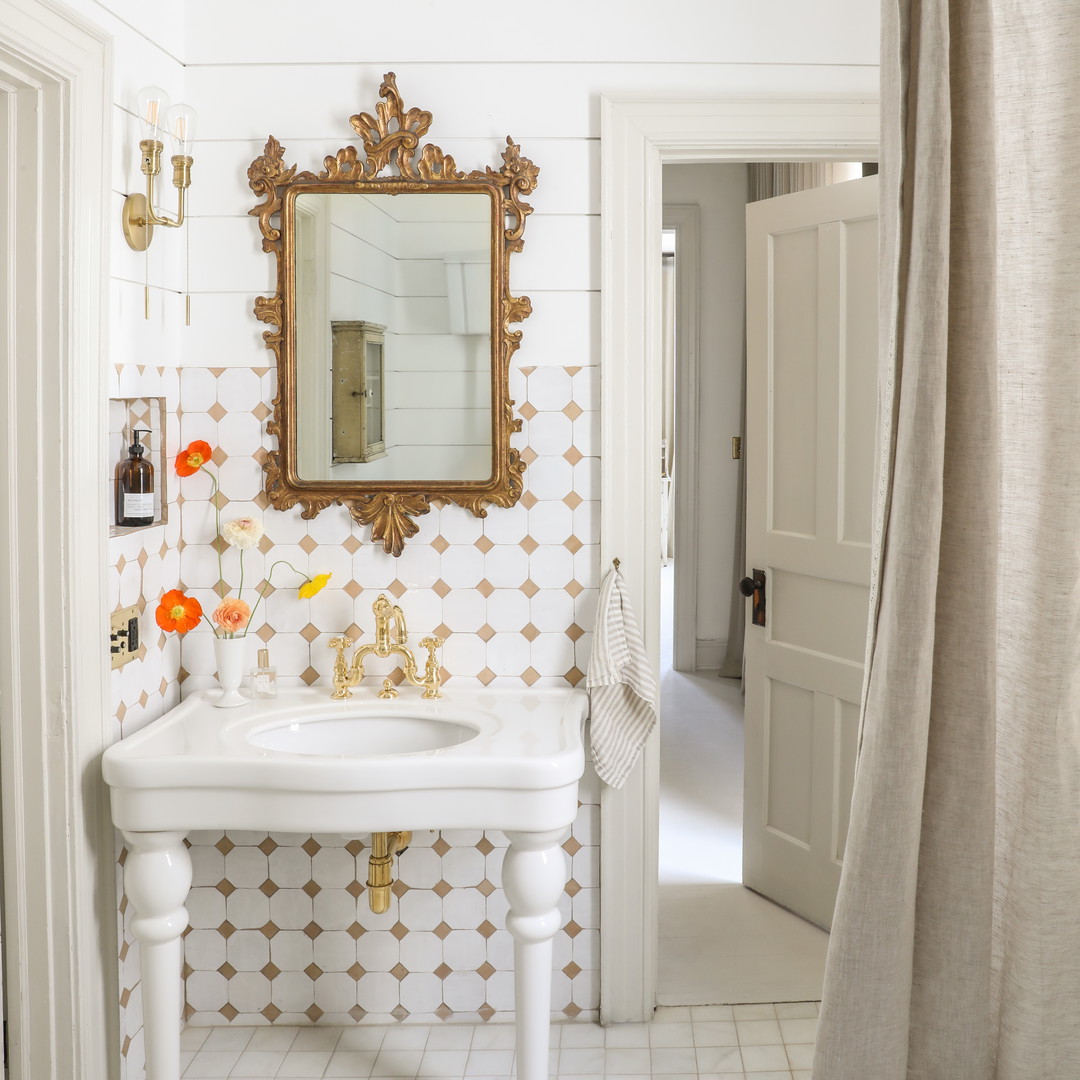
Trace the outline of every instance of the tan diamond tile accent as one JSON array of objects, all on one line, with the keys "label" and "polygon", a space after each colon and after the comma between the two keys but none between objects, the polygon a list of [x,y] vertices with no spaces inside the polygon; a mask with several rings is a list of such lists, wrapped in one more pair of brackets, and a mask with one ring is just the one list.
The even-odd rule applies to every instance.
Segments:
[{"label": "tan diamond tile accent", "polygon": [[355,922],[347,928],[346,932],[355,940],[368,931],[358,922]]},{"label": "tan diamond tile accent", "polygon": [[259,889],[265,896],[270,897],[274,895],[279,889],[275,882],[268,878],[259,887]]},{"label": "tan diamond tile accent", "polygon": [[349,976],[357,982],[366,972],[364,968],[358,962],[351,965],[346,971]]},{"label": "tan diamond tile accent", "polygon": [[577,1017],[582,1011],[581,1007],[573,1003],[571,1003],[564,1008],[563,1012],[568,1018],[573,1019]]},{"label": "tan diamond tile accent", "polygon": [[232,978],[236,975],[237,971],[229,962],[224,962],[217,970],[218,973],[224,976],[227,980]]},{"label": "tan diamond tile accent", "polygon": [[316,964],[313,962],[304,968],[304,972],[310,979],[314,980],[323,974],[323,970]]},{"label": "tan diamond tile accent", "polygon": [[527,536],[519,542],[519,546],[528,554],[532,554],[539,546],[539,543],[530,536]]},{"label": "tan diamond tile accent", "polygon": [[488,685],[498,676],[490,669],[486,667],[478,673],[477,678],[481,683],[483,685]]},{"label": "tan diamond tile accent", "polygon": [[440,598],[445,598],[451,591],[451,587],[446,582],[440,579],[433,584],[432,589]]},{"label": "tan diamond tile accent", "polygon": [[443,920],[434,930],[433,933],[441,940],[445,940],[446,936],[450,933],[452,928]]},{"label": "tan diamond tile accent", "polygon": [[433,629],[434,635],[442,638],[444,642],[449,639],[453,632],[451,628],[446,623],[442,623]]},{"label": "tan diamond tile accent", "polygon": [[538,680],[542,676],[531,666],[522,673],[522,680],[529,686],[534,685]]},{"label": "tan diamond tile accent", "polygon": [[563,499],[564,504],[572,510],[577,508],[585,500],[576,492],[569,492]]},{"label": "tan diamond tile accent", "polygon": [[477,932],[481,934],[486,939],[490,938],[495,933],[497,928],[488,920],[486,920],[477,927]]},{"label": "tan diamond tile accent", "polygon": [[227,897],[235,891],[236,887],[227,879],[223,879],[217,883],[215,887],[221,894]]},{"label": "tan diamond tile accent", "polygon": [[538,455],[531,447],[526,447],[521,451],[520,456],[521,461],[527,466],[532,464],[537,459]]},{"label": "tan diamond tile accent", "polygon": [[138,699],[140,706],[144,708],[149,700],[149,694],[144,689],[140,694]]},{"label": "tan diamond tile accent", "polygon": [[527,579],[520,587],[520,591],[524,593],[527,597],[531,598],[536,595],[536,593],[540,591],[538,586],[530,579]]},{"label": "tan diamond tile accent", "polygon": [[477,1011],[482,1020],[486,1021],[491,1019],[495,1015],[496,1011],[491,1005],[485,1002]]},{"label": "tan diamond tile accent", "polygon": [[167,692],[169,685],[168,679],[163,676],[159,684],[158,691],[159,694],[163,695]]},{"label": "tan diamond tile accent", "polygon": [[571,640],[576,642],[578,640],[584,635],[585,630],[579,625],[575,623],[566,629],[566,634]]},{"label": "tan diamond tile accent", "polygon": [[126,847],[123,846],[117,860],[119,867],[124,867],[126,863],[129,853]]},{"label": "tan diamond tile accent", "polygon": [[126,716],[127,707],[122,701],[116,709],[115,716],[118,722],[122,724],[125,716]]},{"label": "tan diamond tile accent", "polygon": [[300,635],[310,644],[316,640],[319,636],[320,632],[317,627],[310,623],[309,623],[300,631]]},{"label": "tan diamond tile accent", "polygon": [[271,1002],[260,1011],[263,1016],[272,1024],[280,1017],[282,1010]]},{"label": "tan diamond tile accent", "polygon": [[526,491],[522,495],[519,501],[522,506],[527,510],[532,509],[538,501],[537,497],[530,491]]},{"label": "tan diamond tile accent", "polygon": [[319,936],[323,932],[321,927],[313,921],[303,928],[303,932],[311,939],[313,940]]},{"label": "tan diamond tile accent", "polygon": [[540,631],[532,623],[528,623],[525,627],[522,628],[521,633],[528,641],[532,642],[540,635]]},{"label": "tan diamond tile accent", "polygon": [[190,1003],[186,1003],[182,1013],[182,1019],[186,1022],[190,1020],[195,1015],[196,1009]]},{"label": "tan diamond tile accent", "polygon": [[400,599],[407,591],[407,586],[399,579],[395,579],[387,589],[388,592],[396,599]]},{"label": "tan diamond tile accent", "polygon": [[486,535],[482,535],[474,542],[474,546],[484,554],[488,553],[495,545]]},{"label": "tan diamond tile accent", "polygon": [[495,849],[494,846],[485,835],[473,846],[485,856],[491,853]]},{"label": "tan diamond tile accent", "polygon": [[272,409],[263,402],[261,402],[252,410],[252,414],[260,421],[265,421],[272,413]]},{"label": "tan diamond tile accent", "polygon": [[570,465],[575,465],[584,459],[584,455],[575,447],[571,446],[562,456]]},{"label": "tan diamond tile accent", "polygon": [[130,949],[130,942],[124,941],[121,945],[118,955],[119,959],[121,962],[125,961]]},{"label": "tan diamond tile accent", "polygon": [[362,587],[354,580],[350,580],[344,587],[343,591],[353,600],[360,596],[363,591]]},{"label": "tan diamond tile accent", "polygon": [[[266,555],[271,551],[274,545],[270,538],[264,534],[258,543],[257,547],[261,554]],[[265,595],[270,595],[274,590],[274,586],[267,584]]]},{"label": "tan diamond tile accent", "polygon": [[264,511],[270,508],[270,501],[264,490],[260,490],[256,495],[252,501],[255,503],[256,507]]},{"label": "tan diamond tile accent", "polygon": [[271,939],[279,932],[279,928],[271,921],[269,921],[261,927],[259,929],[262,934],[269,939]]},{"label": "tan diamond tile accent", "polygon": [[578,840],[571,835],[562,845],[563,850],[572,857],[580,851],[582,846]]},{"label": "tan diamond tile accent", "polygon": [[122,1045],[122,1057],[126,1058],[127,1057],[132,1040],[131,1036],[125,1036]]},{"label": "tan diamond tile accent", "polygon": [[[218,424],[228,415],[228,412],[220,403],[216,402],[207,411],[209,416]],[[218,451],[214,450],[214,455],[215,463]]]},{"label": "tan diamond tile accent", "polygon": [[391,1015],[400,1022],[406,1020],[410,1014],[408,1010],[400,1004],[391,1010]]},{"label": "tan diamond tile accent", "polygon": [[577,537],[572,535],[562,545],[573,554],[575,554],[585,545]]},{"label": "tan diamond tile accent", "polygon": [[355,858],[359,856],[364,849],[364,843],[360,840],[355,838],[350,840],[344,845],[347,852]]},{"label": "tan diamond tile accent", "polygon": [[485,897],[489,896],[494,892],[496,887],[486,878],[480,882],[477,888]]},{"label": "tan diamond tile accent", "polygon": [[574,421],[583,415],[584,410],[575,402],[571,402],[562,410],[563,414],[568,417],[571,421]]},{"label": "tan diamond tile accent", "polygon": [[223,855],[228,855],[233,849],[235,845],[226,834],[213,846]]},{"label": "tan diamond tile accent", "polygon": [[343,541],[341,545],[349,554],[353,554],[361,548],[362,543],[355,535],[351,535]]},{"label": "tan diamond tile accent", "polygon": [[361,1006],[356,1005],[348,1010],[348,1015],[353,1018],[355,1022],[359,1023],[366,1017],[367,1013]]},{"label": "tan diamond tile accent", "polygon": [[537,369],[537,365],[524,365],[519,368],[522,375],[527,378],[530,375]]},{"label": "tan diamond tile accent", "polygon": [[324,1010],[314,1003],[304,1011],[306,1015],[312,1023],[316,1023],[324,1014]]},{"label": "tan diamond tile accent", "polygon": [[398,940],[401,941],[409,932],[407,927],[399,921],[390,929],[390,933]]},{"label": "tan diamond tile accent", "polygon": [[564,588],[564,591],[567,592],[570,596],[575,598],[584,591],[584,586],[575,580],[571,580]]},{"label": "tan diamond tile accent", "polygon": [[400,962],[390,969],[390,972],[399,982],[405,978],[409,973],[408,969]]},{"label": "tan diamond tile accent", "polygon": [[118,556],[115,566],[118,574],[122,574],[123,569],[126,567],[127,563],[126,557],[122,554]]},{"label": "tan diamond tile accent", "polygon": [[576,896],[581,890],[581,885],[572,878],[567,883],[564,890],[566,894],[572,897]]},{"label": "tan diamond tile accent", "polygon": [[237,930],[231,923],[226,920],[217,927],[217,932],[227,939]]},{"label": "tan diamond tile accent", "polygon": [[318,671],[313,667],[309,667],[305,671],[301,673],[301,680],[307,685],[312,685],[319,679],[320,675]]},{"label": "tan diamond tile accent", "polygon": [[272,962],[268,962],[264,967],[260,969],[260,973],[266,978],[271,981],[281,973],[281,969],[277,965]]},{"label": "tan diamond tile accent", "polygon": [[321,850],[321,846],[313,837],[309,837],[301,846],[304,851],[308,856],[313,857]]},{"label": "tan diamond tile accent", "polygon": [[526,420],[530,420],[537,415],[538,411],[530,402],[524,402],[517,410],[520,416]]},{"label": "tan diamond tile accent", "polygon": [[225,1003],[218,1011],[227,1021],[232,1022],[239,1014],[239,1010],[234,1007],[231,1003]]},{"label": "tan diamond tile accent", "polygon": [[322,887],[312,879],[307,882],[301,889],[310,897],[314,898],[318,893],[322,891]]},{"label": "tan diamond tile accent", "polygon": [[441,1020],[447,1020],[453,1016],[453,1010],[451,1009],[443,1003],[434,1010],[437,1017]]},{"label": "tan diamond tile accent", "polygon": [[477,630],[477,635],[481,637],[484,642],[490,641],[495,636],[496,632],[490,625],[486,623]]},{"label": "tan diamond tile accent", "polygon": [[275,632],[269,624],[265,624],[260,627],[256,634],[264,643],[268,643],[274,637]]},{"label": "tan diamond tile accent", "polygon": [[264,855],[268,857],[278,848],[278,843],[269,836],[267,836],[258,846],[258,848]]},{"label": "tan diamond tile accent", "polygon": [[354,899],[358,899],[364,890],[364,886],[359,881],[355,879],[346,886],[346,890]]},{"label": "tan diamond tile accent", "polygon": [[440,857],[445,856],[451,849],[451,847],[447,841],[440,835],[437,840],[432,845],[432,850]]},{"label": "tan diamond tile accent", "polygon": [[448,975],[452,973],[452,969],[444,962],[439,965],[434,971],[435,976],[441,980],[445,980]]},{"label": "tan diamond tile accent", "polygon": [[410,886],[400,879],[396,879],[391,885],[391,891],[395,897],[399,899],[403,896],[410,890]]},{"label": "tan diamond tile accent", "polygon": [[450,546],[450,544],[443,536],[439,535],[432,541],[431,546],[440,554],[444,553]]},{"label": "tan diamond tile accent", "polygon": [[495,968],[490,962],[486,961],[475,971],[486,981],[496,972]]},{"label": "tan diamond tile accent", "polygon": [[120,1003],[121,1007],[126,1009],[130,1000],[132,994],[132,990],[126,987],[120,995]]},{"label": "tan diamond tile accent", "polygon": [[580,933],[582,929],[573,919],[567,922],[564,928],[564,932],[571,938],[575,938]]},{"label": "tan diamond tile accent", "polygon": [[477,590],[486,598],[489,598],[494,591],[494,586],[486,579],[482,579],[476,586]]},{"label": "tan diamond tile accent", "polygon": [[318,547],[318,543],[308,534],[303,537],[298,543],[298,545],[306,554],[311,555]]},{"label": "tan diamond tile accent", "polygon": [[571,979],[575,978],[582,971],[581,967],[571,960],[562,970],[567,977]]},{"label": "tan diamond tile accent", "polygon": [[568,375],[572,377],[578,374],[584,367],[580,366],[568,366],[564,369]]}]

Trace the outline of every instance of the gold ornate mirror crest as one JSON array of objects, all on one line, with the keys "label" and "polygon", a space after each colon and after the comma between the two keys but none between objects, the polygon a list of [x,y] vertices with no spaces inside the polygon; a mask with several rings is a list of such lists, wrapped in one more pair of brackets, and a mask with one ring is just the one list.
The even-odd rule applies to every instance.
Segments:
[{"label": "gold ornate mirror crest", "polygon": [[[509,258],[522,250],[525,219],[533,210],[524,200],[536,187],[539,170],[508,136],[500,167],[464,172],[436,145],[420,143],[432,123],[431,112],[404,106],[391,71],[384,78],[374,116],[361,112],[349,118],[364,147],[348,146],[323,159],[322,172],[301,171],[284,162],[284,148],[272,135],[247,172],[251,189],[263,200],[248,212],[259,219],[264,251],[276,257],[277,295],[256,298],[255,317],[273,327],[262,335],[277,361],[278,388],[268,429],[279,441],[264,463],[266,495],[276,510],[299,505],[308,520],[333,503],[340,504],[396,557],[433,503],[453,502],[484,518],[488,505],[512,507],[521,496],[524,465],[509,436],[522,428],[509,395],[509,363],[520,344],[521,331],[510,328],[531,315],[530,299],[509,294]],[[405,322],[387,327],[378,355],[379,378],[337,369],[337,350],[331,347],[331,325],[386,325],[383,310],[369,310],[381,296]],[[367,417],[377,417],[384,448],[378,455],[340,455],[330,448],[348,440],[352,413],[344,413],[350,393]],[[404,265],[427,283],[404,299],[376,275],[398,273]],[[366,217],[375,233],[391,220],[400,240],[337,228],[341,216]],[[365,269],[341,271],[328,253],[346,247],[345,235],[353,249],[367,251]],[[468,358],[452,363],[423,342],[424,337]],[[344,314],[340,297],[350,286],[358,298]],[[397,242],[409,252],[400,260],[385,250]],[[463,255],[454,247],[464,235],[473,247]],[[471,232],[463,233],[455,218],[469,218]],[[429,293],[442,272],[449,283]],[[366,195],[361,203],[336,197]],[[448,465],[458,457],[473,464]],[[440,200],[458,195],[454,205]]]}]

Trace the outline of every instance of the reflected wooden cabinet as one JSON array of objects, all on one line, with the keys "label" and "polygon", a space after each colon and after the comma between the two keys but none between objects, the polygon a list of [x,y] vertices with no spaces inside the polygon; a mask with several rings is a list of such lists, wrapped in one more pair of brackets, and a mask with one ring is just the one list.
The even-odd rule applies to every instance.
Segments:
[{"label": "reflected wooden cabinet", "polygon": [[386,456],[384,390],[385,325],[361,320],[332,320],[332,462],[337,463],[364,463]]}]

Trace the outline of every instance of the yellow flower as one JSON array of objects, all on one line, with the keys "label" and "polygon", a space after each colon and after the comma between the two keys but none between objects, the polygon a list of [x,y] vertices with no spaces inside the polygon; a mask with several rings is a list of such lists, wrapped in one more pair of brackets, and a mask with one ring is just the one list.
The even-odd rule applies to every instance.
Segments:
[{"label": "yellow flower", "polygon": [[306,581],[298,588],[298,598],[307,599],[312,597],[322,590],[330,579],[332,575],[331,573],[316,574],[313,578]]}]

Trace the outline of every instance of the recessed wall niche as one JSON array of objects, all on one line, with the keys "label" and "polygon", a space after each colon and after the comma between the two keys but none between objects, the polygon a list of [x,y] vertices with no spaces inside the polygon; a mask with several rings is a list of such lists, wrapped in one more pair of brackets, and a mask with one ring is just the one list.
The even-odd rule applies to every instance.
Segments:
[{"label": "recessed wall niche", "polygon": [[[109,438],[108,449],[110,468],[108,480],[108,504],[110,508],[110,536],[125,535],[143,528],[150,528],[167,522],[168,508],[168,471],[165,465],[165,448],[167,435],[165,399],[161,397],[115,398],[109,400]],[[127,459],[136,429],[150,433],[141,435],[141,440],[146,449],[143,457],[154,466],[154,508],[152,525],[125,527],[116,525],[117,472],[120,464]]]}]

